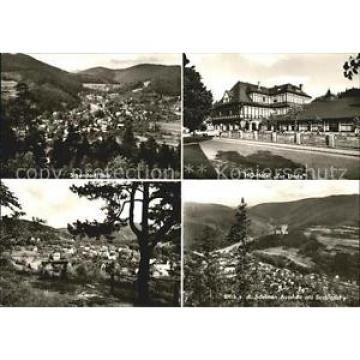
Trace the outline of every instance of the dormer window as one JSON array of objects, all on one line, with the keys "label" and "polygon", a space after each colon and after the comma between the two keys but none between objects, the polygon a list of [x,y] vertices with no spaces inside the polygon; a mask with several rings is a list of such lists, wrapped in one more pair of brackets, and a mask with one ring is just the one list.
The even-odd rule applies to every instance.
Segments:
[{"label": "dormer window", "polygon": [[228,103],[230,99],[229,100],[229,96],[228,92],[225,92],[222,100],[223,100],[224,103]]}]

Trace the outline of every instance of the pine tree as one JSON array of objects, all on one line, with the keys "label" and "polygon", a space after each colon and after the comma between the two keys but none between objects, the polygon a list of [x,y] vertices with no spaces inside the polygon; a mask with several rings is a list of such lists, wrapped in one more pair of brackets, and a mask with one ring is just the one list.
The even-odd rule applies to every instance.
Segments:
[{"label": "pine tree", "polygon": [[226,239],[232,244],[238,243],[238,246],[235,254],[236,262],[236,273],[235,294],[239,301],[240,305],[246,306],[247,302],[246,298],[248,294],[249,284],[248,263],[248,259],[247,255],[248,251],[248,234],[249,220],[247,216],[247,205],[245,202],[244,198],[242,198],[241,203],[238,207],[235,216],[235,222],[232,226]]},{"label": "pine tree", "polygon": [[11,212],[13,216],[23,215],[25,214],[21,211],[22,207],[17,198],[1,180],[0,183],[0,207],[8,208]]},{"label": "pine tree", "polygon": [[6,185],[0,180],[0,208],[7,208],[10,212],[10,216],[1,214],[0,240],[0,258],[5,250],[11,247],[11,239],[14,234],[22,231],[17,224],[13,222],[13,219],[16,219],[25,214],[26,213],[22,211],[22,207],[16,195],[12,193]]},{"label": "pine tree", "polygon": [[193,251],[189,251],[185,253],[184,269],[185,279],[184,277],[185,300],[185,304],[188,306],[204,306],[204,296],[206,292],[205,279],[203,270],[204,264],[204,260],[202,254]]},{"label": "pine tree", "polygon": [[125,131],[122,138],[122,147],[121,145],[122,154],[120,154],[124,156],[127,158],[131,161],[137,158],[138,154],[137,141],[134,135],[132,123],[128,121],[125,126]]},{"label": "pine tree", "polygon": [[188,285],[187,292],[190,292],[190,296],[189,303],[194,306],[218,306],[221,304],[223,295],[219,256],[217,249],[217,239],[211,240],[212,234],[211,228],[207,227],[204,231],[202,236],[196,240],[197,250],[190,253],[187,257],[187,266],[186,270],[187,276],[186,287]]},{"label": "pine tree", "polygon": [[[104,222],[76,222],[72,225],[68,225],[69,232],[74,235],[86,235],[93,238],[106,237],[110,239],[114,231],[121,231],[123,226],[129,225],[136,238],[140,254],[140,258],[137,276],[138,304],[144,306],[150,303],[149,289],[150,271],[150,259],[156,246],[161,242],[168,242],[170,234],[180,226],[181,212],[180,183],[143,182],[99,183],[90,182],[82,186],[72,186],[71,190],[75,193],[90,200],[104,200],[106,204],[103,209],[106,213],[106,218]],[[140,204],[141,212],[139,223],[135,218],[135,205]]]}]

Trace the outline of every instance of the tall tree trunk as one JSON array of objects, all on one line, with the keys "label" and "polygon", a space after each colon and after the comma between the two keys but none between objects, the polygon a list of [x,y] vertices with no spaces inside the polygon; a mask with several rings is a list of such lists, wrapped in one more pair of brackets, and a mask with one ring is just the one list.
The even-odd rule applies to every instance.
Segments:
[{"label": "tall tree trunk", "polygon": [[141,225],[141,234],[138,238],[139,243],[140,247],[140,259],[138,275],[138,302],[140,306],[144,306],[149,305],[149,291],[150,269],[150,258],[149,235],[149,195],[149,184],[144,182],[143,187],[142,216]]},{"label": "tall tree trunk", "polygon": [[138,306],[144,306],[149,305],[149,291],[150,269],[150,252],[147,246],[140,246],[140,260],[137,280],[138,296]]}]

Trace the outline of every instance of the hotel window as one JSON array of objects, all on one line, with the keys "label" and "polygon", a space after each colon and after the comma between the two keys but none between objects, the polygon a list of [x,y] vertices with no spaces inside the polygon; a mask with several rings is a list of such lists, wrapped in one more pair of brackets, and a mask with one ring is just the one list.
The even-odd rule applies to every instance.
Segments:
[{"label": "hotel window", "polygon": [[341,124],[340,126],[340,130],[345,132],[349,132],[353,131],[353,126],[348,124]]}]

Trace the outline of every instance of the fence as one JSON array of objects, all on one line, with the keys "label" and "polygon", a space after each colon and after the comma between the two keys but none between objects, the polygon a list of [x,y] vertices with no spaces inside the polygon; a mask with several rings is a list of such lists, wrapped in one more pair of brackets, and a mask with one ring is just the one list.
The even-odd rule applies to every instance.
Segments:
[{"label": "fence", "polygon": [[256,141],[277,143],[282,144],[289,144],[306,145],[318,147],[326,147],[344,149],[360,150],[360,138],[359,134],[349,133],[323,133],[301,132],[269,132],[271,131],[262,132],[252,131],[254,132],[232,131],[227,131],[220,134],[221,137]]}]

